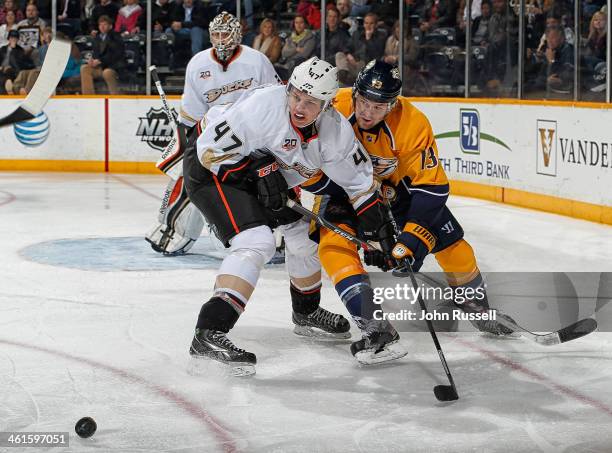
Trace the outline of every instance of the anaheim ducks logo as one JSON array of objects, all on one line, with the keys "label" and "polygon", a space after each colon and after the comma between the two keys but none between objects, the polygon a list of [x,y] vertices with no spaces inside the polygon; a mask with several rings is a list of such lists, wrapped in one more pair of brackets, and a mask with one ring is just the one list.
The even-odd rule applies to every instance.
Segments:
[{"label": "anaheim ducks logo", "polygon": [[315,175],[319,170],[315,169],[311,169],[298,162],[291,165],[287,165],[287,164],[277,159],[279,166],[284,170],[292,170],[298,172],[303,178],[309,179]]},{"label": "anaheim ducks logo", "polygon": [[245,90],[251,87],[253,78],[248,79],[235,81],[222,86],[221,88],[215,88],[208,91],[204,94],[207,99],[207,103],[213,103],[223,95],[239,90]]},{"label": "anaheim ducks logo", "polygon": [[397,169],[398,165],[398,159],[394,157],[392,158],[385,158],[374,155],[370,155],[372,161],[374,173],[377,176],[382,177],[387,176],[393,173]]}]

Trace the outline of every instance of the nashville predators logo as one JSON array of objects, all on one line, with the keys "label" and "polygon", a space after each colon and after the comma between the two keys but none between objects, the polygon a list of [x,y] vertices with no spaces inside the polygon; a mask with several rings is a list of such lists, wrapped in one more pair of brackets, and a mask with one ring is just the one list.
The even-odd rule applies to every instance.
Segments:
[{"label": "nashville predators logo", "polygon": [[214,88],[204,93],[208,103],[213,103],[223,95],[231,93],[238,90],[246,90],[251,87],[253,78],[248,78],[250,79],[240,80],[224,85],[220,88]]},{"label": "nashville predators logo", "polygon": [[378,79],[373,79],[371,83],[371,86],[375,89],[381,89],[383,85],[382,81]]},{"label": "nashville predators logo", "polygon": [[374,173],[376,176],[383,177],[387,176],[393,173],[397,169],[398,165],[398,159],[394,157],[392,158],[385,158],[374,155],[370,155],[372,161]]}]

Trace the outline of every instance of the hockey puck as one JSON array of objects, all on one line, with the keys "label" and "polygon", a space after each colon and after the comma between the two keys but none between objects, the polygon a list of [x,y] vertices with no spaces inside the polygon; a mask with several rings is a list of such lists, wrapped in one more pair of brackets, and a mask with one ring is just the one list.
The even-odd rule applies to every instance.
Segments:
[{"label": "hockey puck", "polygon": [[76,423],[75,427],[75,431],[79,437],[84,438],[88,438],[92,436],[96,431],[97,425],[94,419],[90,417],[83,417]]}]

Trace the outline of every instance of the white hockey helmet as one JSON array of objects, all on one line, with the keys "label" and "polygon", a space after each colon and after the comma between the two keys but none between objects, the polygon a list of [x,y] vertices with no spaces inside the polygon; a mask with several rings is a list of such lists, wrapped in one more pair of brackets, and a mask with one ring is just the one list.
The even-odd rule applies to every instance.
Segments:
[{"label": "white hockey helmet", "polygon": [[[238,45],[240,45],[242,38],[242,31],[240,21],[230,13],[224,11],[219,14],[210,22],[209,27],[210,38],[212,46],[215,50],[217,57],[222,61],[229,59]],[[217,33],[223,33],[227,35],[222,39],[218,39]]]},{"label": "white hockey helmet", "polygon": [[313,57],[294,68],[289,81],[289,84],[299,90],[317,99],[324,101],[326,105],[334,98],[339,88],[337,70],[334,66],[327,62],[316,57]]}]

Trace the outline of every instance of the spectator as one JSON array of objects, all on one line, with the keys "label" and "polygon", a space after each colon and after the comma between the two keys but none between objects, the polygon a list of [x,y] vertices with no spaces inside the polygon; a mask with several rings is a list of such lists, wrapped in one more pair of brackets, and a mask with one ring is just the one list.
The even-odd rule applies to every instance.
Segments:
[{"label": "spectator", "polygon": [[453,0],[425,0],[425,2],[422,19],[419,26],[420,30],[425,33],[441,27],[453,27],[455,24],[455,4]]},{"label": "spectator", "polygon": [[282,52],[282,58],[287,74],[291,74],[293,70],[296,66],[314,55],[316,44],[314,35],[311,30],[307,28],[306,18],[297,14],[292,21],[292,33],[286,40]]},{"label": "spectator", "polygon": [[351,16],[352,3],[351,0],[336,0],[336,7],[340,15],[340,27],[345,28],[352,37],[353,33],[358,29],[358,23],[355,17]]},{"label": "spectator", "polygon": [[[170,18],[175,4],[169,0],[158,0],[154,3],[152,3],[152,13],[151,15],[152,31],[153,36],[158,36],[171,26]],[[147,14],[146,13],[146,2],[139,17],[137,29],[137,33],[144,32],[146,29]]]},{"label": "spectator", "polygon": [[352,36],[350,45],[347,52],[337,52],[335,58],[336,67],[338,68],[338,78],[340,82],[346,85],[352,85],[357,75],[367,62],[382,57],[384,53],[386,35],[384,32],[377,29],[378,21],[378,16],[374,13],[370,12],[365,15],[363,23],[363,29],[357,32]]},{"label": "spectator", "polygon": [[370,0],[352,0],[352,5],[351,16],[358,17],[364,16],[366,14],[370,11]]},{"label": "spectator", "polygon": [[[467,0],[462,0],[459,2],[459,6],[456,11],[457,44],[464,45],[465,43],[465,31],[466,29],[468,16],[467,15]],[[481,16],[481,0],[472,0],[471,16],[472,24],[473,26],[475,19]]]},{"label": "spectator", "polygon": [[45,21],[38,17],[38,8],[35,3],[29,3],[26,8],[26,18],[17,24],[20,35],[20,44],[26,52],[29,52],[40,45],[42,36],[42,30],[47,27]]},{"label": "spectator", "polygon": [[72,32],[71,33],[70,37],[72,37],[76,34],[81,34],[81,0],[57,0],[57,18],[58,24],[65,24],[69,25]]},{"label": "spectator", "polygon": [[120,8],[114,28],[115,32],[119,33],[123,36],[127,36],[139,33],[138,20],[141,15],[143,10],[138,3],[138,0],[124,0],[124,6]]},{"label": "spectator", "polygon": [[266,18],[261,23],[259,28],[260,32],[255,39],[253,43],[253,48],[266,55],[272,64],[275,64],[279,59],[281,54],[282,44],[281,40],[276,31],[275,23],[271,19]]},{"label": "spectator", "polygon": [[[334,8],[331,8],[326,11],[326,22],[325,45],[325,55],[322,57],[331,64],[335,64],[335,55],[339,52],[345,51],[350,44],[351,37],[345,29],[339,27],[339,14],[338,10]],[[319,48],[316,53],[320,54]]]},{"label": "spectator", "polygon": [[305,17],[312,30],[319,30],[321,26],[321,8],[320,4],[318,0],[300,0],[297,7],[297,14]]},{"label": "spectator", "polygon": [[510,64],[511,55],[507,55],[507,42],[510,30],[508,14],[506,7],[506,0],[493,0],[492,8],[493,12],[489,20],[488,31],[488,35],[486,40],[487,46],[487,59],[485,72],[486,86],[490,95],[495,96],[499,95],[499,89],[505,76],[507,64]]},{"label": "spectator", "polygon": [[8,34],[10,30],[17,30],[16,17],[15,12],[11,10],[6,12],[5,18],[5,22],[0,27],[0,47],[8,44]]},{"label": "spectator", "polygon": [[13,11],[15,15],[15,19],[16,23],[21,22],[24,18],[23,12],[17,7],[14,0],[5,0],[3,5],[0,9],[0,24],[6,24],[6,15],[8,11]]},{"label": "spectator", "polygon": [[113,23],[109,16],[100,16],[98,26],[98,32],[94,39],[92,57],[85,64],[81,66],[81,88],[82,94],[95,94],[94,85],[94,81],[101,78],[106,82],[110,94],[119,94],[119,89],[118,85],[119,73],[124,69],[126,62],[124,44],[120,35],[113,30]]},{"label": "spectator", "polygon": [[241,44],[247,46],[252,47],[254,40],[257,35],[253,30],[251,30],[249,25],[247,21],[243,16],[240,20],[241,25],[242,35],[242,39]]},{"label": "spectator", "polygon": [[593,13],[590,23],[586,46],[586,58],[589,66],[591,70],[596,64],[606,60],[607,25],[607,15],[600,11]]},{"label": "spectator", "polygon": [[491,5],[489,0],[483,0],[481,4],[481,15],[475,19],[472,25],[472,44],[476,46],[488,46],[489,27],[491,15]]},{"label": "spectator", "polygon": [[210,19],[208,9],[200,2],[194,2],[194,0],[183,0],[182,4],[175,7],[172,12],[171,19],[171,27],[166,31],[174,33],[176,37],[175,48],[180,48],[188,38],[191,40],[191,54],[192,56],[204,49],[207,38],[207,30]]},{"label": "spectator", "polygon": [[535,79],[526,84],[526,91],[542,90],[546,90],[546,97],[549,97],[549,92],[566,94],[571,93],[573,84],[574,60],[574,51],[573,46],[565,41],[565,34],[561,27],[551,27],[546,30],[546,38],[547,43],[544,52],[544,58],[540,60],[535,56],[539,69]]},{"label": "spectator", "polygon": [[[393,65],[398,65],[399,57],[400,31],[399,20],[396,20],[393,26],[391,35],[387,39],[385,46],[383,61]],[[419,52],[418,44],[412,35],[410,24],[408,22],[405,27],[404,52],[403,62],[405,66],[412,67],[416,66]],[[404,80],[410,79],[404,73]]]},{"label": "spectator", "polygon": [[89,25],[89,31],[93,37],[98,33],[98,26],[100,17],[105,16],[109,17],[113,22],[116,20],[119,10],[119,6],[111,0],[100,0],[100,3],[93,8]]},{"label": "spectator", "polygon": [[8,34],[8,44],[0,48],[0,90],[2,90],[3,94],[12,93],[13,85],[13,81],[21,70],[33,68],[32,60],[27,56],[25,51],[18,43],[20,36],[18,30],[11,30]]},{"label": "spectator", "polygon": [[572,45],[575,43],[575,36],[573,30],[569,27],[563,27],[562,22],[561,16],[560,16],[552,12],[547,15],[544,32],[541,37],[538,47],[536,51],[540,55],[546,47],[546,38],[547,34],[546,31],[550,28],[557,27],[563,29],[565,37],[565,42]]},{"label": "spectator", "polygon": [[33,50],[31,57],[33,61],[34,67],[30,69],[24,69],[19,72],[13,83],[12,91],[6,90],[10,94],[28,94],[37,79],[49,45],[52,39],[52,30],[50,27],[46,27],[42,33],[42,41],[41,46]]}]

